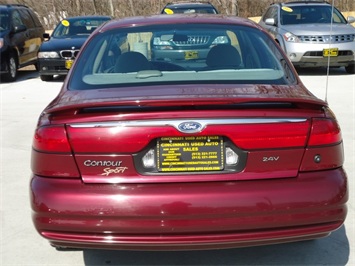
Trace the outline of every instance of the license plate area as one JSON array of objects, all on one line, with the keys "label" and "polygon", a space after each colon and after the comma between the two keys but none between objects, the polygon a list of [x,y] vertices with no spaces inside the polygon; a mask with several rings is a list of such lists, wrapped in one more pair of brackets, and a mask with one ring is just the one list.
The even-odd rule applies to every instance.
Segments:
[{"label": "license plate area", "polygon": [[72,66],[74,61],[74,60],[69,59],[65,61],[65,68],[69,70]]},{"label": "license plate area", "polygon": [[338,48],[332,48],[328,49],[323,49],[323,57],[334,57],[338,56]]},{"label": "license plate area", "polygon": [[198,51],[185,51],[185,60],[189,60],[198,59],[199,57]]},{"label": "license plate area", "polygon": [[224,145],[223,138],[219,136],[188,136],[184,137],[162,137],[157,140],[156,149],[158,172],[194,172],[217,171],[222,171],[224,168]]}]

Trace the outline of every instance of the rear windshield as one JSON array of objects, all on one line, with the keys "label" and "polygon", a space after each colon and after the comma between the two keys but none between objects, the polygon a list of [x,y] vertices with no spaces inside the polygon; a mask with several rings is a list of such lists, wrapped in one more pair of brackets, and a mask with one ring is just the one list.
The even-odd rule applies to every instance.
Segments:
[{"label": "rear windshield", "polygon": [[278,48],[268,35],[257,29],[246,27],[230,25],[188,24],[177,24],[175,25],[161,25],[146,27],[136,27],[116,29],[95,35],[82,51],[75,64],[69,83],[69,90],[79,90],[105,88],[124,86],[140,86],[160,84],[222,83],[289,84],[296,81]]}]

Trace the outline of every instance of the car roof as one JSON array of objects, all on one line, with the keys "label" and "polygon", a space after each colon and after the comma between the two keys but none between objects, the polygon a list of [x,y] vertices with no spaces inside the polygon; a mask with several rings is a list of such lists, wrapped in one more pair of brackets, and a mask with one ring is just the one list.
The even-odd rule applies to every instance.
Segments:
[{"label": "car roof", "polygon": [[165,8],[170,7],[177,7],[181,6],[186,7],[199,7],[203,6],[215,8],[214,7],[210,2],[205,1],[197,2],[186,1],[182,1],[180,2],[173,2],[166,4]]},{"label": "car roof", "polygon": [[259,25],[252,21],[248,19],[234,16],[218,15],[219,14],[207,16],[203,14],[194,14],[193,16],[184,14],[177,14],[173,16],[168,16],[160,14],[158,15],[135,17],[127,17],[120,19],[115,19],[110,21],[101,27],[101,31],[105,31],[114,28],[125,28],[154,25],[181,24],[191,23],[192,24],[221,24],[240,25],[252,27],[262,29]]},{"label": "car roof", "polygon": [[87,16],[78,16],[65,18],[62,20],[75,21],[79,20],[84,19],[82,20],[87,19],[111,19],[111,17],[110,16],[96,15],[89,15]]},{"label": "car roof", "polygon": [[288,6],[305,5],[310,4],[315,5],[313,4],[320,5],[331,5],[326,1],[292,1],[288,2],[282,3],[280,4],[284,6]]},{"label": "car roof", "polygon": [[173,2],[167,3],[164,7],[161,12],[162,14],[166,14],[165,13],[164,11],[168,9],[174,10],[178,10],[195,9],[207,9],[215,11],[212,13],[219,13],[217,9],[214,6],[214,5],[207,1],[180,1],[178,2]]}]

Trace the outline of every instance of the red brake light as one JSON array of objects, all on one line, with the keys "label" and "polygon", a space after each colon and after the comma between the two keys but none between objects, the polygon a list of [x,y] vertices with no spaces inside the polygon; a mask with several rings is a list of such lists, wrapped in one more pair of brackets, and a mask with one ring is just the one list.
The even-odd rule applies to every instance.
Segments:
[{"label": "red brake light", "polygon": [[313,118],[312,123],[311,130],[307,148],[306,148],[303,160],[300,167],[300,171],[317,171],[329,169],[334,169],[343,165],[344,160],[344,156],[341,133],[339,126],[335,119],[325,118]]},{"label": "red brake light", "polygon": [[33,148],[38,151],[49,152],[57,152],[64,153],[71,152],[71,150],[66,133],[65,127],[63,126],[55,126],[41,127],[36,130],[33,141]]},{"label": "red brake light", "polygon": [[305,122],[293,123],[263,124],[251,125],[244,125],[239,127],[236,131],[238,135],[232,138],[236,141],[235,142],[240,148],[248,150],[255,149],[281,148],[290,147],[304,147],[306,144],[307,137],[309,130],[309,121],[303,121]]},{"label": "red brake light", "polygon": [[315,118],[312,120],[312,124],[310,136],[308,143],[308,146],[316,146],[334,144],[340,143],[342,139],[341,132],[340,128],[336,120],[323,118]]}]

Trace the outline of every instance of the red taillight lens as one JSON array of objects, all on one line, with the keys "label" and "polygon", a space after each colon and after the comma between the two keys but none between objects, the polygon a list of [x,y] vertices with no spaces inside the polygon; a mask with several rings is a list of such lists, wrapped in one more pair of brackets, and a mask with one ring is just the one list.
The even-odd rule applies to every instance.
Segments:
[{"label": "red taillight lens", "polygon": [[64,125],[60,126],[46,126],[37,128],[33,141],[33,147],[31,159],[31,167],[34,174],[39,176],[61,178],[79,178],[80,176],[73,156],[71,150]]},{"label": "red taillight lens", "polygon": [[312,120],[312,124],[310,136],[308,143],[308,146],[313,146],[328,145],[340,143],[342,140],[341,132],[340,128],[338,124],[334,119],[319,118],[315,118],[313,119]]},{"label": "red taillight lens", "polygon": [[38,151],[47,152],[66,153],[71,152],[71,149],[68,140],[65,128],[64,126],[49,126],[47,127],[41,127],[36,130],[33,141],[33,148]]},{"label": "red taillight lens", "polygon": [[239,148],[249,150],[258,149],[262,149],[294,147],[305,147],[310,125],[308,120],[303,122],[295,123],[260,124],[252,125],[247,125],[237,126],[234,133],[231,137]]},{"label": "red taillight lens", "polygon": [[313,118],[312,121],[310,136],[308,141],[308,145],[305,151],[304,157],[300,167],[300,171],[317,171],[337,168],[342,166],[344,161],[342,139],[341,135],[341,131],[338,124],[336,120],[331,118]]}]

